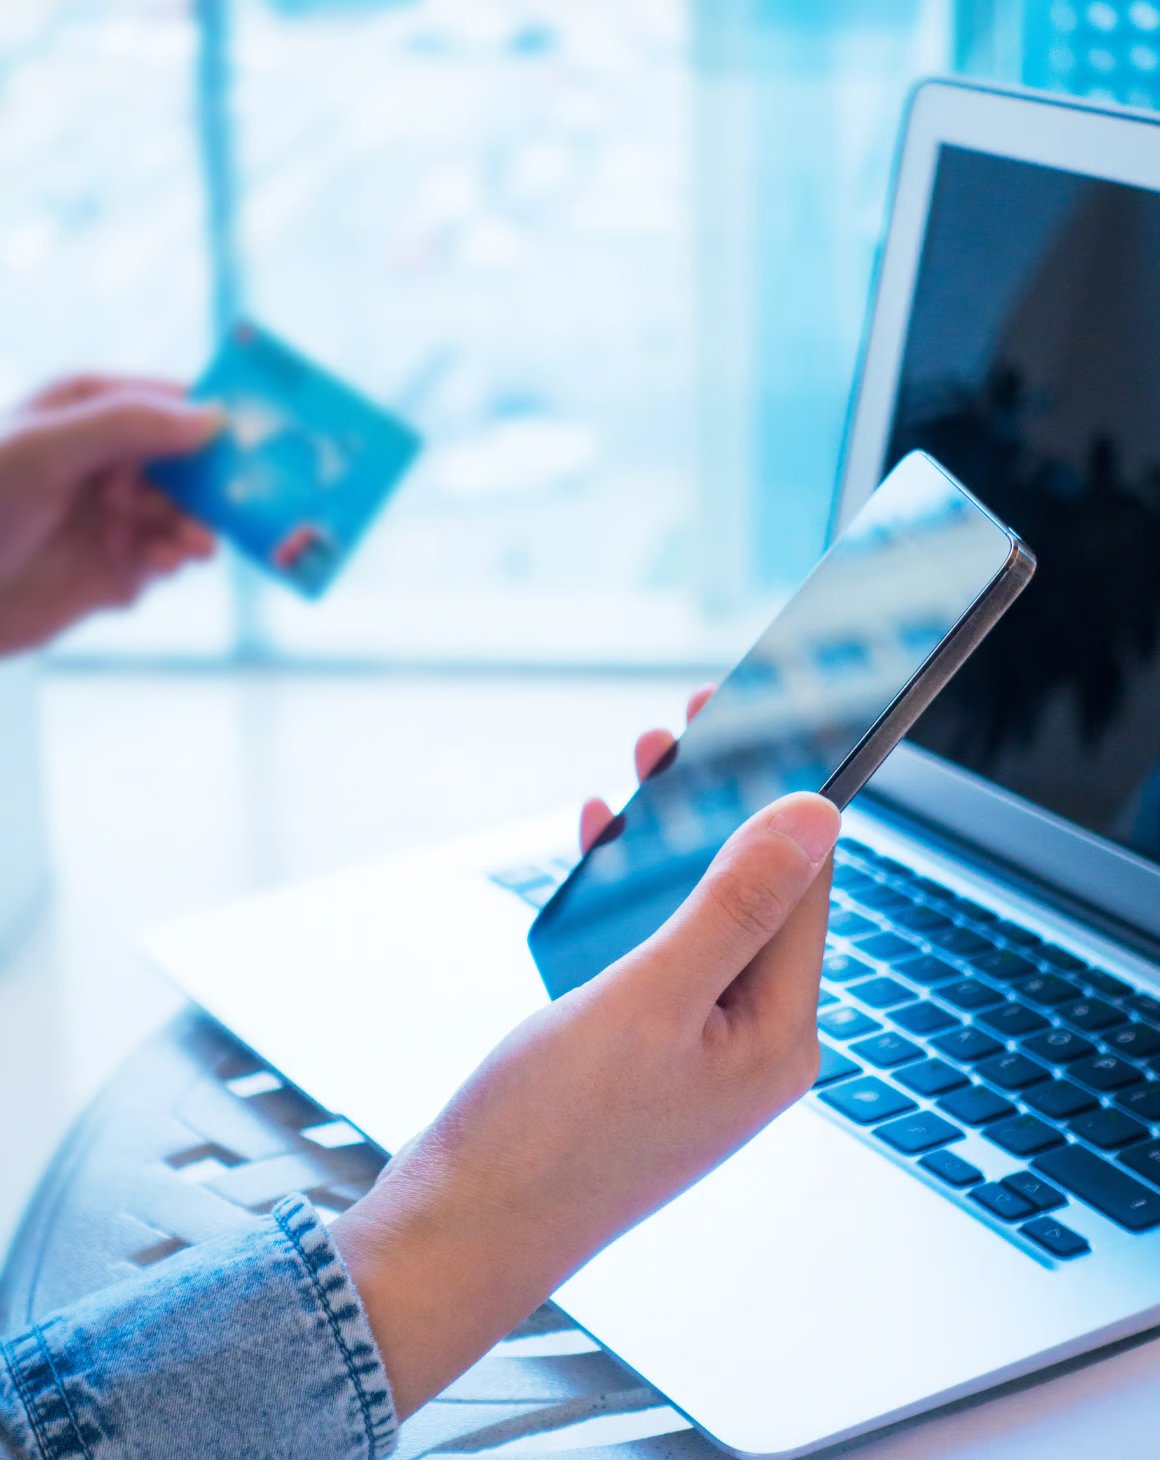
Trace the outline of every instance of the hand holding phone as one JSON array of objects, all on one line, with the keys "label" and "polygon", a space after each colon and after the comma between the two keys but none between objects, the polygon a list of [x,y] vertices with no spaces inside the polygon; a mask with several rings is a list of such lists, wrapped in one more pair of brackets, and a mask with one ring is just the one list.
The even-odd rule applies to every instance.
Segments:
[{"label": "hand holding phone", "polygon": [[684,901],[728,837],[758,809],[792,790],[820,791],[842,809],[853,797],[1029,583],[1036,562],[1029,548],[929,457],[915,452],[898,465],[686,731],[668,763],[640,788],[613,823],[618,834],[591,849],[536,919],[529,936],[530,949],[553,998],[585,982],[653,934]]}]

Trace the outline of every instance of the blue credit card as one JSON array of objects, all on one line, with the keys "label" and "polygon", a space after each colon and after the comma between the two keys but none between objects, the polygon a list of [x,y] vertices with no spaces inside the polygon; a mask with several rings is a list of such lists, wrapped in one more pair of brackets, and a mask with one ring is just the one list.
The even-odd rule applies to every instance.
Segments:
[{"label": "blue credit card", "polygon": [[327,589],[390,494],[417,456],[421,443],[416,431],[257,325],[244,320],[233,326],[212,363],[190,393],[193,399],[222,406],[229,418],[227,428],[209,447],[194,456],[151,463],[148,477],[192,515],[214,529],[259,565],[306,596],[317,597]]}]

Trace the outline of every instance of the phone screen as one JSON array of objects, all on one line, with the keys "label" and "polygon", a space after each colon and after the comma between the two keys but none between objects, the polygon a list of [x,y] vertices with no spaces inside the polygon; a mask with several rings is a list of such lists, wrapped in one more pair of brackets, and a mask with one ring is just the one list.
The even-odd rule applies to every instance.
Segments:
[{"label": "phone screen", "polygon": [[655,932],[691,891],[723,843],[751,815],[787,791],[822,790],[1010,561],[1010,534],[928,458],[916,453],[900,462],[688,728],[668,763],[641,786],[613,824],[619,834],[590,850],[536,919],[528,943],[553,998],[589,979]]}]

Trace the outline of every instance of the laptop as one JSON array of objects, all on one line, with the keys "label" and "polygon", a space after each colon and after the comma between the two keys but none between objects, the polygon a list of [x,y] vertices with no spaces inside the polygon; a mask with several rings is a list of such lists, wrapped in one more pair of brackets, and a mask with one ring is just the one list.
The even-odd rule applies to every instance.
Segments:
[{"label": "laptop", "polygon": [[[1160,1323],[1160,498],[1160,124],[1147,116],[941,82],[920,87],[909,109],[838,493],[837,523],[845,522],[903,453],[921,447],[943,462],[1036,548],[1041,570],[1022,600],[847,814],[837,858],[819,1015],[823,1062],[817,1088],[717,1171],[599,1255],[555,1295],[563,1310],[734,1454],[801,1456]],[[198,1002],[317,1099],[393,1150],[426,1121],[490,1046],[545,997],[524,942],[530,920],[568,869],[571,815],[356,870],[172,924],[148,940],[153,957]]]}]

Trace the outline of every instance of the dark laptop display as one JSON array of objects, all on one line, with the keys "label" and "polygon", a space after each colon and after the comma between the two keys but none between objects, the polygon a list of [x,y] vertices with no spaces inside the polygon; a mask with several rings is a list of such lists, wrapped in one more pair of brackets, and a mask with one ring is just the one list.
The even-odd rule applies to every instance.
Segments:
[{"label": "dark laptop display", "polygon": [[1030,543],[1039,557],[1039,573],[1018,605],[925,717],[911,739],[1049,810],[1154,860],[1160,860],[1160,267],[1160,196],[1148,191],[945,145],[941,150],[884,472],[915,447],[933,454]]}]

